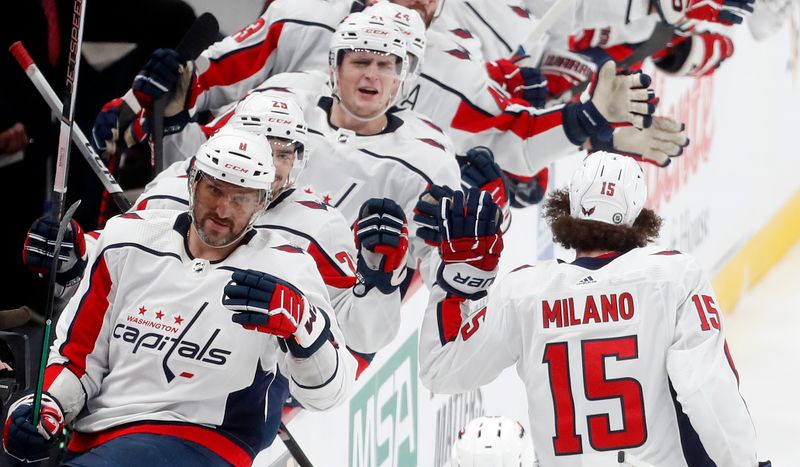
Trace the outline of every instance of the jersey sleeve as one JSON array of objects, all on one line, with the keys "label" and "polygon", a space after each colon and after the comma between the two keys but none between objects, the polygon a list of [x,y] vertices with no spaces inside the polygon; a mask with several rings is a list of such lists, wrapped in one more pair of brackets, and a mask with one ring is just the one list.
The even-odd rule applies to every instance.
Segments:
[{"label": "jersey sleeve", "polygon": [[313,261],[309,258],[305,258],[301,271],[295,278],[308,303],[309,308],[313,307],[317,319],[324,319],[330,331],[330,337],[308,357],[296,356],[287,351],[284,358],[279,360],[280,369],[289,381],[290,393],[309,410],[328,410],[344,401],[355,378],[355,361],[346,350],[346,341],[338,325],[325,287]]},{"label": "jersey sleeve", "polygon": [[[203,52],[196,62],[197,72],[190,91],[189,100],[190,115],[205,110],[212,110],[240,99],[248,92],[272,75],[289,71],[323,69],[327,68],[327,53],[334,27],[346,14],[339,2],[277,0],[270,5],[262,16],[245,28],[213,45]],[[301,15],[297,10],[308,10],[308,15]]]},{"label": "jersey sleeve", "polygon": [[89,260],[82,282],[59,317],[56,327],[56,339],[51,347],[45,374],[44,389],[61,403],[67,421],[74,419],[82,409],[86,400],[97,394],[100,390],[103,377],[108,371],[108,354],[112,321],[112,309],[117,290],[117,272],[125,260],[125,253],[120,250],[106,250],[109,225],[99,237],[89,252]]},{"label": "jersey sleeve", "polygon": [[424,386],[435,393],[454,393],[472,390],[492,381],[506,368],[514,364],[520,358],[521,346],[521,331],[512,296],[513,281],[505,281],[489,294],[488,300],[471,301],[448,295],[437,285],[432,287],[429,304],[425,314],[420,332],[420,378]]},{"label": "jersey sleeve", "polygon": [[738,376],[723,333],[723,312],[719,308],[711,286],[700,269],[692,262],[684,274],[684,289],[679,291],[679,305],[677,311],[675,333],[667,354],[667,370],[678,399],[707,452],[717,465],[736,466],[757,466],[755,430],[746,405],[738,390]]}]

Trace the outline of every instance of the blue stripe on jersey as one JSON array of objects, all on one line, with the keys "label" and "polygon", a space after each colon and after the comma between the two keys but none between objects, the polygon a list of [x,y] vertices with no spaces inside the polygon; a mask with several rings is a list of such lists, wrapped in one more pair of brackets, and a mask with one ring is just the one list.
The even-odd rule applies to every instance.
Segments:
[{"label": "blue stripe on jersey", "polygon": [[715,462],[708,455],[700,439],[698,434],[693,427],[688,417],[684,412],[681,405],[677,399],[677,395],[670,380],[669,382],[670,392],[675,408],[677,422],[680,434],[681,445],[685,459],[689,467],[717,467]]},{"label": "blue stripe on jersey", "polygon": [[266,395],[275,375],[262,369],[260,361],[255,371],[253,381],[249,386],[229,394],[226,402],[223,422],[218,428],[231,439],[238,440],[238,444],[249,451],[254,457],[262,448],[262,432],[265,420]]}]

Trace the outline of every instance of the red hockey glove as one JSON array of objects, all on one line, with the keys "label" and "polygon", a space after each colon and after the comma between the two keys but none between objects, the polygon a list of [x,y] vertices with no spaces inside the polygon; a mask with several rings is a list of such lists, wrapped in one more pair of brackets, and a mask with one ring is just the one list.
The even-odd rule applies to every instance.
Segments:
[{"label": "red hockey glove", "polygon": [[734,54],[734,45],[730,38],[721,34],[706,31],[695,33],[679,41],[674,41],[674,45],[666,49],[666,53],[654,60],[656,65],[666,72],[680,76],[686,76],[697,77],[711,75],[723,62]]},{"label": "red hockey glove", "polygon": [[491,79],[499,84],[514,97],[525,100],[530,106],[538,108],[544,107],[547,99],[548,84],[547,80],[537,68],[519,66],[511,60],[507,59],[497,59],[499,60],[486,62],[487,70]]},{"label": "red hockey glove", "polygon": [[56,400],[47,393],[42,394],[39,425],[33,426],[33,394],[23,397],[10,406],[8,410],[9,414],[5,422],[3,432],[3,448],[8,455],[20,461],[29,463],[49,458],[49,450],[54,446],[61,435],[64,427],[64,417],[62,409]]}]

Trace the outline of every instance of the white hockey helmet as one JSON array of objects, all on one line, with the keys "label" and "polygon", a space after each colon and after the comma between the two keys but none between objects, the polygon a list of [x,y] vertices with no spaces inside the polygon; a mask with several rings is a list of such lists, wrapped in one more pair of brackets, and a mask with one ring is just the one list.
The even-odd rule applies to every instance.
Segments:
[{"label": "white hockey helmet", "polygon": [[418,12],[387,0],[381,0],[366,9],[364,13],[378,14],[391,20],[396,28],[402,33],[406,41],[406,47],[409,63],[408,72],[401,86],[401,100],[406,98],[413,88],[420,74],[424,58],[426,43],[426,27]]},{"label": "white hockey helmet", "polygon": [[[329,50],[329,58],[330,78],[333,94],[337,95],[338,89],[336,77],[336,71],[341,63],[347,51],[369,51],[394,56],[397,60],[397,77],[401,83],[405,80],[408,70],[408,60],[405,37],[394,25],[391,20],[381,15],[364,12],[357,12],[349,15],[340,23],[332,38]],[[400,94],[399,87],[397,92],[390,101],[390,105],[394,105]]]},{"label": "white hockey helmet", "polygon": [[587,156],[572,177],[569,190],[570,204],[570,214],[573,218],[598,221],[614,225],[632,225],[643,208],[647,195],[647,190],[642,169],[632,157],[599,151]]},{"label": "white hockey helmet", "polygon": [[[269,195],[275,172],[271,149],[266,138],[253,133],[227,126],[222,128],[200,147],[196,153],[193,167],[193,171],[199,171],[216,179],[242,187],[263,190]],[[194,176],[189,179],[194,180]]]},{"label": "white hockey helmet", "polygon": [[480,417],[472,420],[460,431],[452,449],[452,456],[451,467],[534,467],[538,465],[532,441],[522,425],[518,421],[505,417]]},{"label": "white hockey helmet", "polygon": [[279,138],[295,144],[295,159],[286,186],[294,185],[307,164],[309,150],[307,128],[302,110],[298,104],[283,93],[266,91],[251,93],[238,103],[230,120],[227,125],[231,127],[248,131],[269,138]]}]

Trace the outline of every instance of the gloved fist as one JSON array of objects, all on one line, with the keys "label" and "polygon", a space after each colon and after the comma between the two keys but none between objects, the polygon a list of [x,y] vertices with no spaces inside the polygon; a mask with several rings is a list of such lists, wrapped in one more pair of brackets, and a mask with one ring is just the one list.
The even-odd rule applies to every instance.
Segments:
[{"label": "gloved fist", "polygon": [[499,259],[503,248],[502,235],[500,231],[502,216],[500,209],[492,200],[488,193],[473,189],[463,192],[455,192],[452,197],[442,199],[440,214],[440,228],[443,240],[439,250],[442,261],[437,274],[437,283],[447,292],[472,300],[482,298],[496,277]]},{"label": "gloved fist", "polygon": [[120,137],[119,124],[120,107],[125,104],[121,97],[110,101],[102,107],[95,120],[92,130],[92,143],[96,150],[103,152],[107,152],[112,153],[116,152],[118,142]]},{"label": "gloved fist", "polygon": [[611,143],[592,140],[592,149],[621,153],[631,156],[640,161],[648,162],[661,167],[667,167],[671,162],[671,158],[681,155],[685,146],[689,145],[689,140],[684,131],[684,125],[670,118],[664,117],[654,117],[653,124],[650,128],[641,130],[631,127],[622,127],[615,129]]},{"label": "gloved fist", "polygon": [[746,16],[753,12],[753,5],[756,0],[687,0],[684,14],[686,18],[691,19],[720,23],[725,25],[740,24]]},{"label": "gloved fist", "polygon": [[654,92],[646,88],[651,84],[651,79],[648,75],[640,73],[630,74],[616,74],[616,64],[609,59],[600,69],[593,90],[585,92],[581,95],[581,101],[587,108],[591,104],[606,121],[613,123],[628,123],[638,128],[646,128],[650,126],[656,105]]},{"label": "gloved fist", "polygon": [[514,61],[507,59],[499,59],[495,61],[490,61],[486,63],[488,73],[492,80],[502,85],[513,97],[525,100],[530,106],[538,108],[544,107],[547,99],[547,80],[542,74],[539,69],[520,65]]},{"label": "gloved fist", "polygon": [[461,184],[464,189],[476,188],[489,193],[495,203],[501,208],[503,215],[503,232],[510,224],[511,216],[507,183],[502,171],[494,159],[492,151],[488,147],[478,146],[467,151],[466,156],[457,156],[456,158],[461,170]]},{"label": "gloved fist", "polygon": [[418,237],[424,240],[426,244],[439,248],[442,241],[442,237],[440,227],[441,203],[443,198],[453,196],[453,190],[446,186],[431,185],[426,191],[421,194],[417,203],[414,209],[414,220],[419,226],[416,233]]},{"label": "gloved fist", "polygon": [[507,182],[508,181],[510,205],[516,208],[525,208],[539,203],[543,198],[548,185],[549,173],[548,168],[544,168],[532,177],[524,177],[505,172]]},{"label": "gloved fist", "polygon": [[355,290],[357,295],[362,296],[374,287],[386,295],[394,292],[404,280],[406,272],[406,258],[408,251],[408,228],[405,214],[400,206],[389,198],[374,198],[366,201],[359,210],[359,217],[354,228],[355,242],[358,253],[356,272],[359,280]]},{"label": "gloved fist", "polygon": [[[35,220],[28,232],[23,249],[23,263],[32,271],[39,274],[49,274],[52,263],[59,225],[57,221],[45,216]],[[65,288],[71,287],[80,281],[87,263],[87,257],[84,233],[76,221],[72,220],[63,237],[59,252],[56,279],[56,283]]]},{"label": "gloved fist", "polygon": [[142,70],[134,78],[133,87],[134,95],[143,108],[151,109],[154,101],[175,89],[181,74],[179,67],[181,61],[178,52],[173,49],[160,48],[154,51]]},{"label": "gloved fist", "polygon": [[8,455],[22,462],[34,462],[49,458],[49,451],[56,443],[62,432],[65,423],[63,412],[56,400],[45,392],[42,396],[40,412],[40,422],[34,427],[33,423],[33,394],[21,398],[9,407],[8,413],[3,432],[3,448]]},{"label": "gloved fist", "polygon": [[669,48],[666,55],[655,60],[656,65],[666,72],[680,76],[686,76],[697,77],[710,75],[720,66],[723,61],[731,57],[734,51],[734,45],[730,38],[721,34],[706,31],[695,33]]},{"label": "gloved fist", "polygon": [[279,278],[262,272],[251,270],[238,270],[233,272],[231,281],[224,287],[223,305],[234,312],[232,320],[247,329],[270,334],[286,339],[293,335],[302,321],[306,310],[306,302],[302,293],[292,285]]}]

